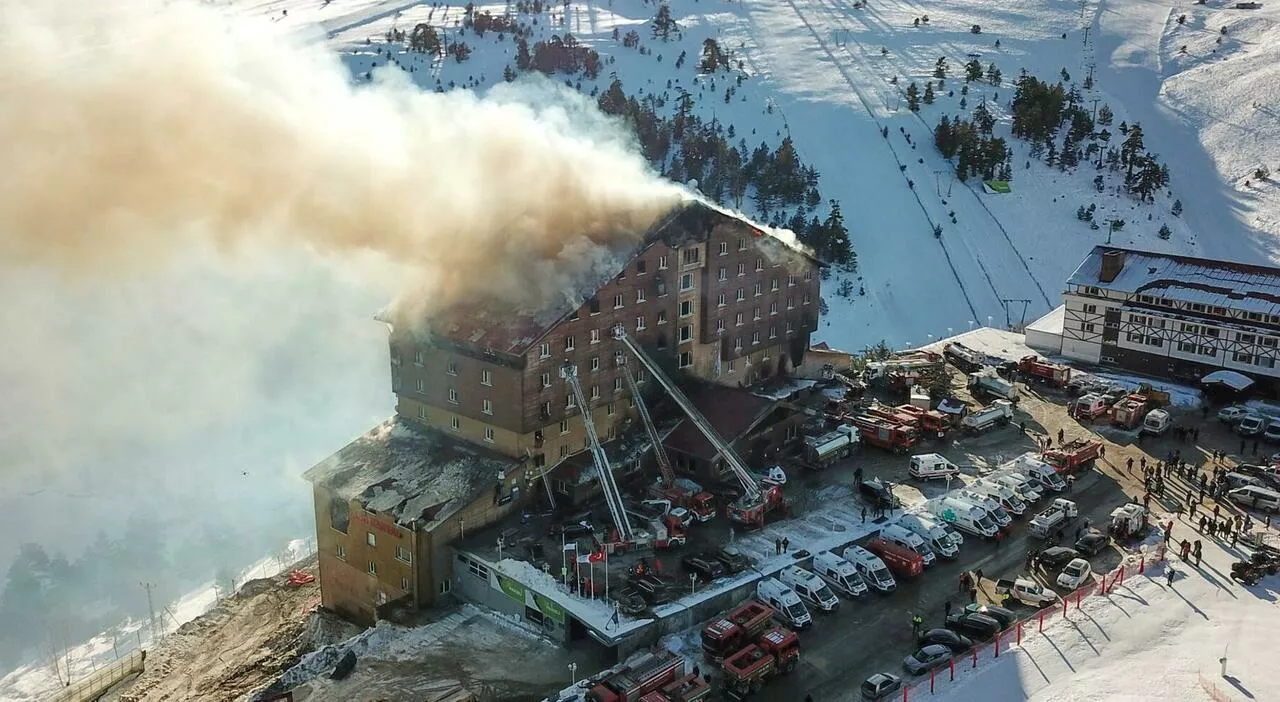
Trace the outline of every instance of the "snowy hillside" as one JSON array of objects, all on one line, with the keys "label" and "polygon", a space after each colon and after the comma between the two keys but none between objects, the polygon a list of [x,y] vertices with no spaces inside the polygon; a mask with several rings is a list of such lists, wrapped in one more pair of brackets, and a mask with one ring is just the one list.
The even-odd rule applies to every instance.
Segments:
[{"label": "snowy hillside", "polygon": [[[1079,4],[1032,0],[1014,5],[986,1],[938,6],[904,0],[754,0],[750,2],[672,2],[670,14],[680,28],[664,42],[651,30],[657,3],[615,0],[607,3],[554,4],[537,14],[513,5],[476,6],[473,11],[535,22],[529,44],[567,32],[600,55],[604,64],[596,80],[571,75],[566,82],[589,95],[604,90],[616,75],[628,95],[659,94],[671,111],[681,88],[691,93],[699,116],[730,126],[750,146],[792,135],[800,155],[820,172],[822,197],[840,200],[860,266],[849,298],[837,296],[838,279],[826,287],[830,311],[817,336],[841,347],[860,348],[879,341],[923,343],[974,324],[1021,325],[1057,305],[1063,281],[1091,246],[1107,241],[1107,225],[1095,229],[1075,217],[1079,207],[1094,206],[1094,222],[1123,219],[1127,226],[1111,235],[1115,244],[1192,254],[1256,260],[1274,247],[1248,229],[1273,230],[1275,194],[1269,182],[1244,184],[1278,141],[1268,107],[1252,108],[1248,93],[1272,74],[1266,41],[1274,30],[1270,11],[1227,10],[1205,6],[1176,7],[1138,0]],[[464,7],[403,2],[277,0],[231,3],[262,17],[326,36],[358,76],[389,62],[406,69],[424,89],[490,88],[517,62],[512,37],[489,31],[482,37],[464,27]],[[1116,191],[1122,179],[1109,173],[1099,194],[1090,163],[1066,172],[1028,155],[1028,143],[1008,136],[1013,82],[1023,68],[1036,78],[1076,87],[1086,108],[1111,107],[1115,125],[1140,120],[1147,136],[1145,147],[1170,168],[1171,184],[1148,205]],[[955,181],[953,167],[932,145],[932,130],[942,115],[967,117],[984,100],[997,120],[995,132],[1011,145],[1012,193],[984,194],[980,180]],[[470,58],[434,60],[387,40],[389,30],[409,31],[424,21],[438,29],[444,42],[466,41]],[[924,86],[943,56],[950,69],[936,100],[916,113],[907,110],[902,90],[912,81]],[[742,68],[700,77],[696,65],[705,39],[715,39]],[[964,94],[963,64],[975,59],[1002,72],[1000,83],[975,80]],[[1238,23],[1219,46],[1212,28]],[[639,50],[619,40],[633,29],[640,36]],[[1181,217],[1170,213],[1175,199],[1186,205]],[[1191,18],[1182,26],[1174,20],[1183,11]],[[742,209],[758,216],[749,200]],[[1168,240],[1156,233],[1167,225]]]}]

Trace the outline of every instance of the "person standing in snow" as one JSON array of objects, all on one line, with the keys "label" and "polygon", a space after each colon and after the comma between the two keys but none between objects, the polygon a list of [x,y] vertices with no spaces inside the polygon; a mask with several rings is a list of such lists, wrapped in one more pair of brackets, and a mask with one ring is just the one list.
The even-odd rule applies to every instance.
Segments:
[{"label": "person standing in snow", "polygon": [[782,552],[787,553],[789,549],[789,538],[785,537],[782,540]]},{"label": "person standing in snow", "polygon": [[952,605],[950,601],[946,600],[944,603],[944,620],[949,617],[951,613]]},{"label": "person standing in snow", "polygon": [[1196,567],[1200,566],[1201,557],[1202,553],[1202,545],[1201,541],[1197,539],[1193,544],[1193,554],[1195,562]]},{"label": "person standing in snow", "polygon": [[1167,586],[1171,586],[1175,576],[1176,572],[1174,568],[1168,567],[1166,574],[1166,580]]}]

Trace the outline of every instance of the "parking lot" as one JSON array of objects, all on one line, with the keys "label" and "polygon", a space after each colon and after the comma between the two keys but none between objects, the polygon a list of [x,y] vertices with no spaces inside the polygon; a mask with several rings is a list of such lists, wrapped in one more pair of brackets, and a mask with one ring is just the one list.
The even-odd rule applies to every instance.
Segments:
[{"label": "parking lot", "polygon": [[[902,659],[915,648],[910,619],[917,613],[924,619],[923,630],[942,626],[946,602],[960,610],[969,600],[957,587],[963,572],[981,570],[984,576],[978,595],[979,601],[995,601],[994,580],[1028,575],[1026,559],[1030,549],[1044,547],[1044,542],[1029,535],[1028,516],[1045,508],[1048,497],[1012,525],[1008,537],[998,543],[966,534],[958,559],[938,561],[917,578],[902,582],[894,593],[882,596],[873,592],[855,601],[845,600],[834,614],[816,615],[814,627],[801,636],[801,665],[789,681],[765,687],[758,700],[794,700],[799,690],[813,695],[816,700],[844,698],[873,672],[882,671],[902,675]],[[1179,444],[1172,433],[1138,442],[1136,433],[1112,428],[1101,422],[1087,427],[1067,415],[1065,394],[1035,386],[1023,395],[1015,421],[1026,425],[1006,427],[978,437],[921,445],[912,452],[938,451],[962,468],[964,480],[1037,447],[1036,441],[1047,435],[1056,438],[1060,429],[1066,438],[1101,438],[1105,443],[1105,457],[1080,474],[1067,496],[1078,504],[1080,516],[1069,525],[1064,544],[1069,546],[1084,519],[1105,528],[1109,513],[1120,504],[1143,495],[1142,476],[1136,465],[1131,476],[1126,469],[1126,459],[1132,456],[1137,464],[1144,454],[1153,463],[1175,447],[1181,450],[1183,459],[1202,464],[1211,450],[1239,451],[1239,439],[1210,415],[1206,422],[1196,410],[1172,409],[1175,425],[1201,427],[1199,445]],[[941,482],[925,486],[907,476],[908,458],[865,447],[853,456],[821,472],[794,475],[787,491],[798,511],[818,505],[805,503],[809,494],[831,498],[833,486],[847,486],[850,501],[857,501],[853,488],[854,470],[860,467],[865,475],[895,482],[895,492],[907,507],[947,491]],[[1095,572],[1109,572],[1123,557],[1113,544],[1089,559]],[[1053,586],[1058,570],[1029,574],[1045,585]],[[1011,604],[1016,613],[1029,614],[1033,609]],[[1265,443],[1258,443],[1260,457],[1271,453]],[[1160,500],[1153,500],[1152,509],[1160,512]],[[1244,447],[1252,454],[1252,439]]]}]

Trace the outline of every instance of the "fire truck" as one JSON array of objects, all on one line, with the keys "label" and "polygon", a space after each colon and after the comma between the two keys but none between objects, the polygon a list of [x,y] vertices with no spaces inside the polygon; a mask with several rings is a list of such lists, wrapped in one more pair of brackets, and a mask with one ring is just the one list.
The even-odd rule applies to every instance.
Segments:
[{"label": "fire truck", "polygon": [[947,415],[936,410],[928,410],[909,404],[903,404],[896,408],[900,414],[914,415],[917,420],[916,426],[923,434],[943,438],[952,425]]},{"label": "fire truck", "polygon": [[670,500],[673,505],[685,508],[692,513],[697,522],[707,522],[714,518],[717,512],[714,496],[698,483],[686,478],[675,478],[673,474],[670,482],[664,478],[663,482],[654,484],[650,488],[650,494],[660,499]]},{"label": "fire truck", "polygon": [[755,639],[769,627],[774,613],[772,608],[757,600],[750,600],[727,614],[723,617],[712,622],[702,630],[701,639],[704,657],[707,661],[718,662],[742,648],[745,643]]},{"label": "fire truck", "polygon": [[862,438],[865,443],[900,454],[908,451],[918,443],[918,433],[913,427],[872,415],[861,415],[848,418],[848,422],[857,427],[862,434]]},{"label": "fire truck", "polygon": [[1020,359],[1017,366],[1019,372],[1051,386],[1060,388],[1065,386],[1070,381],[1071,373],[1071,368],[1067,366],[1050,362],[1032,355],[1028,355]]},{"label": "fire truck", "polygon": [[645,695],[661,689],[684,675],[684,660],[680,656],[666,651],[647,654],[631,664],[618,667],[610,672],[587,692],[586,699],[590,702],[639,702]]},{"label": "fire truck", "polygon": [[1046,450],[1043,455],[1044,461],[1054,466],[1058,473],[1070,473],[1096,459],[1101,454],[1102,442],[1095,440],[1076,439],[1059,448]]},{"label": "fire truck", "polygon": [[1132,429],[1139,426],[1150,408],[1146,397],[1136,394],[1130,394],[1115,404],[1111,410],[1111,424],[1128,429]]},{"label": "fire truck", "polygon": [[710,696],[711,686],[703,677],[690,673],[660,688],[641,697],[641,702],[697,702]]},{"label": "fire truck", "polygon": [[781,628],[774,628],[763,634],[757,641],[725,659],[723,665],[726,695],[741,700],[760,690],[767,681],[779,675],[790,673],[797,666],[800,654],[798,637],[794,632]]},{"label": "fire truck", "polygon": [[895,575],[905,577],[913,577],[918,575],[923,571],[924,565],[922,556],[909,548],[893,543],[881,538],[874,538],[865,545],[866,550],[879,557]]}]

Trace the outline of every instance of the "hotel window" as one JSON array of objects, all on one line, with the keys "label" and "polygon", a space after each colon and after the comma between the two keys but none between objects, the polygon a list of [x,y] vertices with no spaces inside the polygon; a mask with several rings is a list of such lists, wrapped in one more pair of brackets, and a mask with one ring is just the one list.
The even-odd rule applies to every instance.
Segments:
[{"label": "hotel window", "polygon": [[763,263],[761,258],[757,258],[755,261],[755,271],[763,271]]},{"label": "hotel window", "polygon": [[659,324],[665,324],[668,320],[666,311],[661,311],[658,313],[657,322]]},{"label": "hotel window", "polygon": [[769,339],[776,339],[777,337],[776,326],[772,324],[769,328]]},{"label": "hotel window", "polygon": [[425,392],[425,381],[421,378],[417,378],[415,382],[417,392],[421,393]]},{"label": "hotel window", "polygon": [[794,275],[789,275],[787,283],[788,287],[794,287],[796,284],[796,280]]},{"label": "hotel window", "polygon": [[717,319],[716,324],[716,330],[718,333],[725,331],[725,324],[723,319]]},{"label": "hotel window", "polygon": [[574,397],[573,393],[568,393],[566,396],[565,408],[573,408],[576,406]]},{"label": "hotel window", "polygon": [[424,365],[425,355],[423,351],[420,350],[415,352],[414,361],[415,365],[421,366]]},{"label": "hotel window", "polygon": [[646,325],[644,316],[637,316],[636,319],[636,326],[635,324],[636,331],[641,331],[647,328]]},{"label": "hotel window", "polygon": [[492,386],[492,376],[490,370],[481,370],[481,384],[487,386]]},{"label": "hotel window", "polygon": [[717,275],[719,281],[723,281],[727,280],[727,267],[721,266],[718,270],[718,277]]},{"label": "hotel window", "polygon": [[545,359],[550,357],[550,344],[545,342],[540,344],[539,351],[540,358]]},{"label": "hotel window", "polygon": [[601,338],[600,329],[591,329],[589,333],[589,344],[596,344],[600,342]]},{"label": "hotel window", "polygon": [[682,250],[682,260],[685,265],[700,263],[700,249],[696,248],[690,248]]},{"label": "hotel window", "polygon": [[559,456],[563,459],[569,455],[569,447],[566,443],[559,446]]},{"label": "hotel window", "polygon": [[646,295],[644,289],[636,289],[636,303],[638,304],[646,302]]},{"label": "hotel window", "polygon": [[396,550],[396,558],[401,561],[407,563],[412,563],[411,552],[403,546],[397,545]]},{"label": "hotel window", "polygon": [[1083,309],[1084,313],[1089,314],[1096,314],[1097,310],[1097,306],[1094,304],[1084,304]]},{"label": "hotel window", "polygon": [[779,283],[777,277],[771,279],[771,291],[777,291],[779,288]]},{"label": "hotel window", "polygon": [[459,398],[458,393],[456,389],[450,388],[448,391],[448,399],[450,403],[457,404],[459,403]]},{"label": "hotel window", "polygon": [[693,274],[689,273],[686,273],[681,275],[681,290],[685,291],[693,289]]},{"label": "hotel window", "polygon": [[770,303],[769,312],[770,315],[776,315],[778,312],[778,305],[776,301]]},{"label": "hotel window", "polygon": [[567,420],[562,420],[560,423],[560,433],[565,434],[569,433],[569,424]]},{"label": "hotel window", "polygon": [[488,399],[484,399],[482,402],[482,413],[492,415],[493,411],[492,401]]},{"label": "hotel window", "polygon": [[1091,333],[1095,332],[1096,326],[1094,323],[1083,323],[1081,326],[1083,331]]},{"label": "hotel window", "polygon": [[787,309],[794,309],[795,305],[794,304],[794,298],[788,295],[786,302]]},{"label": "hotel window", "polygon": [[588,300],[588,309],[589,315],[596,315],[600,313],[600,307],[599,298],[593,297]]},{"label": "hotel window", "polygon": [[491,443],[495,441],[495,433],[493,428],[486,427],[484,431],[484,440]]},{"label": "hotel window", "polygon": [[810,304],[810,295],[807,291],[803,296],[802,301],[802,305],[806,305]]},{"label": "hotel window", "polygon": [[762,295],[762,284],[758,282],[753,285],[753,290],[754,296],[758,296]]},{"label": "hotel window", "polygon": [[393,350],[390,354],[390,359],[391,365],[396,366],[400,366],[401,362],[399,354]]},{"label": "hotel window", "polygon": [[1245,364],[1253,364],[1253,358],[1252,354],[1237,352],[1233,352],[1233,361]]},{"label": "hotel window", "polygon": [[743,347],[742,338],[736,336],[735,341],[734,351],[741,351]]},{"label": "hotel window", "polygon": [[456,361],[450,361],[447,362],[446,370],[447,374],[456,376],[458,374]]},{"label": "hotel window", "polygon": [[1262,337],[1260,341],[1261,345],[1265,347],[1273,348],[1277,348],[1277,339],[1273,337]]},{"label": "hotel window", "polygon": [[541,385],[543,388],[547,388],[551,386],[551,377],[549,373],[542,373],[540,377]]},{"label": "hotel window", "polygon": [[615,378],[613,382],[613,392],[617,393],[622,392],[623,388],[623,383],[622,378]]},{"label": "hotel window", "polygon": [[752,333],[752,344],[757,346],[760,342],[760,333],[757,331]]},{"label": "hotel window", "polygon": [[599,386],[597,385],[592,385],[590,389],[590,399],[594,400],[599,399],[600,395]]},{"label": "hotel window", "polygon": [[593,372],[598,371],[600,367],[600,361],[598,356],[590,358],[590,370]]},{"label": "hotel window", "polygon": [[744,288],[737,288],[735,300],[738,302],[745,301],[745,292]]},{"label": "hotel window", "polygon": [[794,332],[794,323],[791,321],[787,321],[785,328],[787,334],[790,334]]},{"label": "hotel window", "polygon": [[615,413],[614,405],[612,402],[606,404],[606,415],[611,416]]},{"label": "hotel window", "polygon": [[376,547],[376,535],[372,532],[366,531],[366,544],[372,547]]},{"label": "hotel window", "polygon": [[1193,342],[1187,342],[1183,341],[1178,343],[1177,347],[1178,351],[1186,353],[1196,353],[1197,349],[1197,344]]},{"label": "hotel window", "polygon": [[460,431],[460,418],[456,416],[451,418],[451,426],[452,430],[456,431]]},{"label": "hotel window", "polygon": [[743,317],[743,313],[737,313],[735,316],[735,326],[740,326],[744,324]]},{"label": "hotel window", "polygon": [[369,561],[368,566],[368,570],[369,574],[376,576],[378,572],[377,569],[377,564],[373,561]]},{"label": "hotel window", "polygon": [[1254,334],[1238,334],[1237,337],[1238,341],[1241,343],[1251,344],[1255,342],[1256,338]]},{"label": "hotel window", "polygon": [[335,547],[335,555],[338,559],[346,561],[346,551],[345,546],[341,544],[337,544]]},{"label": "hotel window", "polygon": [[729,360],[727,363],[727,372],[731,374],[736,371],[736,360]]},{"label": "hotel window", "polygon": [[717,300],[717,307],[724,307],[726,304],[726,297],[724,293],[719,293]]},{"label": "hotel window", "polygon": [[419,418],[424,419],[428,418],[426,406],[420,405],[418,408],[418,414]]},{"label": "hotel window", "polygon": [[667,269],[667,258],[664,254],[658,257],[658,269]]},{"label": "hotel window", "polygon": [[738,241],[738,250],[743,251],[747,250],[748,240],[745,238],[740,238]]},{"label": "hotel window", "polygon": [[727,255],[728,251],[728,242],[719,242],[719,255]]},{"label": "hotel window", "polygon": [[806,270],[803,276],[803,281],[811,281],[812,277],[812,269]]},{"label": "hotel window", "polygon": [[636,270],[637,274],[644,274],[646,271],[646,260],[641,259],[636,262]]},{"label": "hotel window", "polygon": [[759,320],[761,317],[761,307],[753,307],[753,320]]},{"label": "hotel window", "polygon": [[693,365],[692,362],[692,354],[689,352],[681,352],[679,358],[679,368],[687,368]]},{"label": "hotel window", "polygon": [[1252,312],[1248,312],[1246,315],[1248,320],[1253,321],[1262,321],[1262,316],[1260,313]]},{"label": "hotel window", "polygon": [[693,327],[690,325],[684,325],[680,327],[680,342],[686,342],[692,340],[692,331]]},{"label": "hotel window", "polygon": [[693,302],[687,300],[680,303],[679,313],[681,317],[687,317],[693,314]]},{"label": "hotel window", "polygon": [[564,351],[573,351],[575,348],[575,337],[571,335],[565,337],[564,342]]},{"label": "hotel window", "polygon": [[746,272],[746,263],[739,263],[737,267],[737,276],[744,276]]}]

